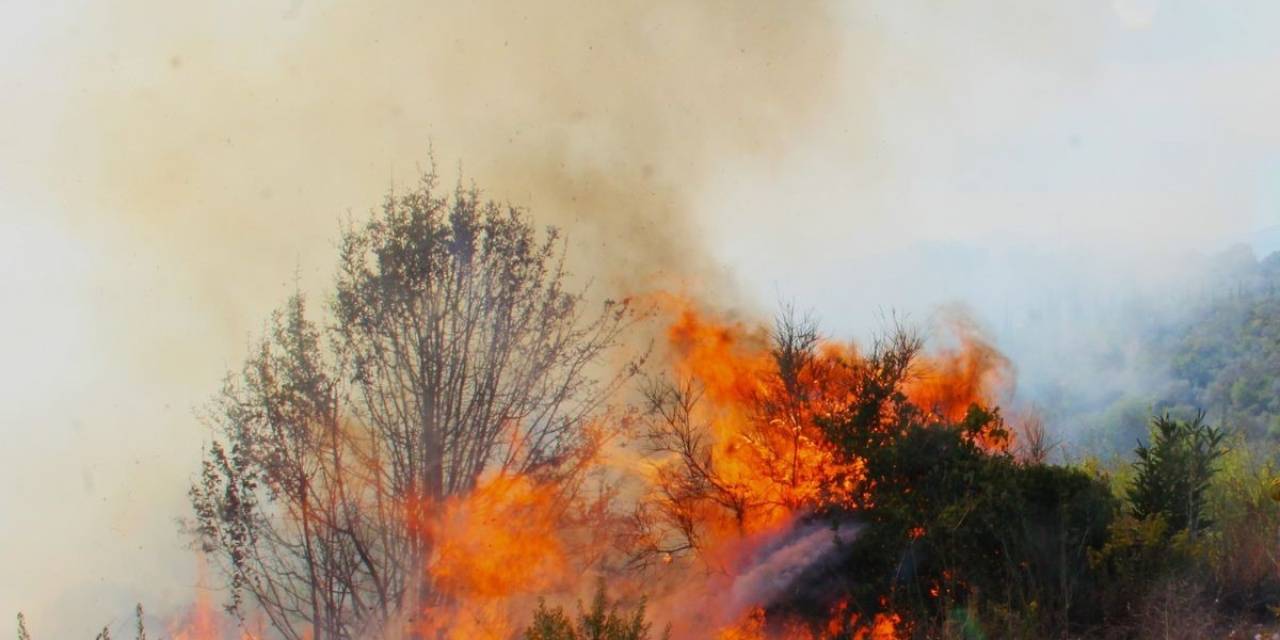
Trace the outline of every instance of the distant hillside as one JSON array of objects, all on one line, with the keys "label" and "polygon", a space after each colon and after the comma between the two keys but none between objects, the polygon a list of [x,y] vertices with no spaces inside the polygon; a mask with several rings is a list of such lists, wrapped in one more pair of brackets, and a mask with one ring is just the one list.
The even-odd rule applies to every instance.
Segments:
[{"label": "distant hillside", "polygon": [[1170,383],[1159,395],[1158,405],[1172,409],[1201,408],[1208,412],[1210,419],[1232,429],[1242,430],[1250,436],[1280,439],[1280,253],[1272,253],[1261,261],[1238,261],[1217,280],[1217,285],[1186,318],[1152,338],[1153,353],[1166,363]]},{"label": "distant hillside", "polygon": [[1147,439],[1150,416],[1166,412],[1185,418],[1203,409],[1211,422],[1254,439],[1280,440],[1280,253],[1274,252],[1260,261],[1252,247],[1241,244],[1204,260],[1178,290],[1132,299],[1125,314],[1111,313],[1112,324],[1108,329],[1087,333],[1094,341],[1088,353],[1115,353],[1115,358],[1093,360],[1087,368],[1064,359],[1061,368],[1067,372],[1058,395],[1040,393],[1034,400],[1063,440],[1087,453],[1129,455],[1138,441]]}]

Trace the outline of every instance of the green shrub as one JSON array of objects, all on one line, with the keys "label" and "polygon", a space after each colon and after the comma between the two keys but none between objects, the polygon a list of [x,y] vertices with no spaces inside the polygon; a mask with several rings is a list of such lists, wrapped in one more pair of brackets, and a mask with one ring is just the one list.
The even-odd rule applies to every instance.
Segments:
[{"label": "green shrub", "polygon": [[[1007,454],[986,452],[961,429],[942,426],[916,426],[867,459],[873,506],[864,513],[869,522],[853,545],[848,574],[858,577],[851,589],[864,608],[887,599],[889,606],[921,627],[980,629],[979,620],[987,622],[986,634],[999,637],[1035,637],[1050,629],[1082,628],[1097,622],[1102,615],[1090,552],[1102,547],[1117,504],[1106,484],[1080,469],[1018,462]],[[959,628],[957,612],[967,611]]]},{"label": "green shrub", "polygon": [[1231,616],[1238,617],[1243,614],[1265,619],[1272,614],[1268,609],[1280,602],[1280,566],[1276,558],[1277,535],[1280,530],[1280,506],[1270,495],[1280,477],[1275,461],[1280,450],[1275,444],[1245,446],[1242,435],[1236,434],[1232,445],[1222,459],[1207,496],[1209,508],[1214,515],[1215,525],[1206,538],[1209,568],[1218,600]]},{"label": "green shrub", "polygon": [[1185,531],[1194,539],[1212,523],[1206,510],[1206,495],[1218,461],[1225,452],[1224,442],[1225,434],[1221,429],[1205,424],[1203,412],[1198,412],[1191,421],[1175,420],[1166,415],[1153,418],[1149,445],[1139,444],[1135,451],[1136,459],[1134,466],[1136,474],[1128,495],[1133,515],[1140,520],[1160,516],[1171,532]]},{"label": "green shrub", "polygon": [[1096,573],[1100,587],[1099,595],[1105,623],[1115,628],[1130,623],[1135,610],[1145,600],[1153,585],[1166,582],[1191,570],[1195,559],[1203,555],[1203,549],[1190,539],[1185,530],[1172,533],[1166,520],[1159,514],[1141,518],[1127,512],[1114,521],[1108,529],[1106,542],[1101,548],[1090,552],[1090,562]]},{"label": "green shrub", "polygon": [[629,614],[620,614],[618,604],[609,602],[602,581],[598,586],[589,609],[585,609],[579,601],[579,614],[575,624],[560,606],[550,610],[544,602],[540,602],[532,622],[523,635],[527,640],[649,640],[651,624],[645,621],[645,607],[643,602]]}]

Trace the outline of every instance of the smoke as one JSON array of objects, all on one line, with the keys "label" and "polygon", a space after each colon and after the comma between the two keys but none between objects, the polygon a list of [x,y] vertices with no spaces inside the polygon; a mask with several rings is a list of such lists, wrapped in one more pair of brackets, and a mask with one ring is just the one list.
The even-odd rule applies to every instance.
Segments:
[{"label": "smoke", "polygon": [[1129,348],[1135,299],[1162,310],[1212,253],[1277,220],[1278,47],[1268,28],[1279,17],[1272,3],[1246,2],[1231,13],[1156,1],[1081,4],[869,2],[837,9],[825,3],[613,2],[597,7],[571,3],[268,2],[195,6],[136,0],[101,3],[66,1],[0,7],[0,90],[0,259],[6,308],[0,350],[15,357],[0,387],[0,466],[19,480],[0,492],[0,557],[11,579],[0,585],[0,611],[25,610],[38,637],[89,636],[102,621],[123,619],[137,599],[155,611],[188,599],[195,579],[175,527],[204,434],[190,410],[210,395],[272,308],[296,288],[319,293],[331,274],[336,230],[347,214],[357,218],[388,189],[415,180],[431,149],[446,183],[457,175],[570,231],[575,273],[608,291],[678,283],[744,306],[768,309],[780,295],[812,308],[833,334],[865,336],[888,309],[925,322],[937,304],[962,299],[1018,367],[1020,394],[1063,378],[1094,386],[1135,383],[1125,366],[1100,379],[1099,358]]},{"label": "smoke", "polygon": [[443,181],[472,180],[491,197],[530,208],[538,221],[568,229],[575,275],[605,293],[677,283],[731,298],[731,285],[704,247],[694,205],[719,165],[735,158],[782,155],[792,140],[841,98],[845,46],[838,16],[823,2],[741,4],[625,1],[593,6],[558,1],[539,3],[308,2],[300,0],[195,7],[143,0],[5,9],[10,57],[25,62],[5,71],[3,179],[6,229],[43,242],[14,266],[37,280],[17,289],[19,308],[44,302],[9,333],[37,325],[19,340],[26,365],[57,368],[38,377],[57,391],[38,390],[15,373],[9,423],[20,433],[42,433],[22,455],[11,447],[0,463],[24,478],[53,477],[3,494],[4,512],[32,514],[6,530],[0,564],[29,579],[0,588],[0,610],[27,610],[37,636],[87,636],[100,621],[118,619],[140,598],[154,611],[179,601],[195,582],[173,520],[185,513],[183,494],[205,436],[189,412],[212,393],[266,316],[294,288],[321,293],[332,269],[335,235],[346,216],[358,218],[388,191],[416,180],[434,158]]},{"label": "smoke", "polygon": [[[541,221],[570,227],[590,276],[620,279],[690,275],[710,271],[690,205],[719,161],[737,156],[776,155],[839,93],[841,44],[832,13],[820,3],[766,4],[745,12],[733,3],[623,2],[589,9],[564,1],[517,9],[501,3],[268,4],[252,9],[209,8],[192,12],[157,3],[133,1],[85,19],[110,36],[88,46],[101,56],[77,69],[78,107],[60,127],[53,170],[88,181],[85,187],[61,190],[81,217],[108,216],[136,240],[154,245],[192,273],[196,285],[235,299],[227,283],[288,275],[298,262],[316,266],[344,211],[373,205],[386,189],[415,179],[432,146],[444,178],[473,179],[492,196],[532,208]],[[223,305],[223,313],[240,313],[241,305]]]},{"label": "smoke", "polygon": [[[801,578],[810,568],[829,561],[831,556],[838,548],[838,534],[829,523],[820,523],[798,526],[775,544],[764,547],[755,561],[734,579],[730,588],[723,622],[727,624],[741,619],[742,615],[754,607],[767,607],[781,596],[797,589]],[[851,534],[856,535],[856,527]]]},{"label": "smoke", "polygon": [[870,124],[854,126],[857,117],[832,116],[783,159],[745,160],[726,170],[698,207],[710,229],[735,227],[745,210],[777,212],[754,217],[711,248],[738,278],[742,289],[765,305],[782,295],[813,311],[832,335],[865,337],[881,329],[888,312],[929,327],[937,306],[960,300],[1016,367],[1018,400],[1063,409],[1050,423],[1062,437],[1079,428],[1078,411],[1159,386],[1158,372],[1138,361],[1139,338],[1159,319],[1170,319],[1209,286],[1215,256],[1238,243],[1275,247],[1260,230],[1280,221],[1274,147],[1280,128],[1261,111],[1280,106],[1280,82],[1264,71],[1280,53],[1260,25],[1280,18],[1275,7],[1256,2],[1228,15],[1173,2],[1120,2],[1083,5],[989,2],[960,5],[880,2],[851,21],[856,32],[876,34],[878,58],[863,71]]},{"label": "smoke", "polygon": [[[741,622],[753,609],[769,610],[776,606],[788,607],[800,601],[820,609],[819,616],[826,615],[832,596],[840,592],[825,581],[830,568],[839,565],[841,554],[856,537],[861,527],[855,522],[843,522],[837,529],[830,520],[809,518],[800,513],[770,530],[729,543],[718,551],[725,563],[707,575],[691,580],[687,574],[676,584],[668,585],[661,597],[653,602],[653,619],[663,623],[671,622],[672,636],[676,638],[705,638]],[[646,585],[650,595],[663,585]]]}]

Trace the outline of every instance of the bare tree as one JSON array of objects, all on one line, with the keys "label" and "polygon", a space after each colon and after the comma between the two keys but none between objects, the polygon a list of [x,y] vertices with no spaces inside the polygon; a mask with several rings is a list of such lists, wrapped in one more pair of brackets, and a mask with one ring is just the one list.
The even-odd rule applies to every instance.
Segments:
[{"label": "bare tree", "polygon": [[1033,407],[1029,413],[1018,423],[1015,430],[1018,439],[1017,446],[1017,452],[1022,460],[1035,464],[1042,464],[1047,462],[1049,457],[1060,443],[1051,436],[1043,418],[1037,408]]},{"label": "bare tree", "polygon": [[192,493],[197,537],[225,570],[232,589],[231,610],[240,611],[248,595],[285,638],[349,638],[378,631],[407,612],[418,613],[440,598],[425,571],[433,543],[422,525],[442,499],[471,490],[483,473],[523,473],[571,488],[600,439],[589,423],[634,367],[623,365],[613,373],[605,360],[635,316],[628,302],[587,303],[584,290],[569,289],[564,260],[565,242],[553,228],[540,234],[524,211],[483,201],[475,188],[440,196],[433,171],[412,192],[390,196],[370,222],[345,228],[329,326],[323,329],[310,320],[300,295],[272,318],[270,331],[238,376],[230,377],[209,414],[216,433]]},{"label": "bare tree", "polygon": [[697,418],[695,411],[703,392],[694,380],[675,382],[662,379],[648,380],[643,391],[647,409],[647,441],[651,452],[667,462],[657,467],[652,495],[637,504],[632,514],[626,547],[634,551],[633,564],[644,567],[657,558],[667,559],[703,549],[702,528],[714,517],[725,517],[742,526],[749,512],[758,506],[749,488],[724,478],[717,468],[709,426]]}]

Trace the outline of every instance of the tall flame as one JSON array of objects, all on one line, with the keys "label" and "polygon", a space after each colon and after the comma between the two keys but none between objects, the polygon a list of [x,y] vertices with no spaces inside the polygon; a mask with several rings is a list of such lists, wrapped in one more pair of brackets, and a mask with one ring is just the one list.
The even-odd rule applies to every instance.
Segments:
[{"label": "tall flame", "polygon": [[[847,603],[837,603],[824,621],[771,619],[767,607],[785,583],[834,548],[829,528],[804,529],[806,515],[830,507],[854,512],[867,506],[866,463],[830,443],[822,425],[838,418],[858,401],[860,379],[875,362],[854,345],[808,337],[794,354],[778,346],[767,328],[715,318],[684,298],[658,297],[665,319],[666,382],[676,396],[654,395],[657,405],[677,397],[683,412],[661,413],[648,441],[657,451],[630,443],[631,465],[602,459],[593,464],[626,469],[620,482],[641,485],[632,498],[640,505],[656,500],[647,537],[618,537],[667,550],[657,568],[627,572],[607,569],[599,561],[606,553],[581,553],[581,531],[574,532],[566,488],[545,479],[499,473],[481,479],[473,490],[432,504],[404,504],[410,530],[431,540],[422,576],[430,592],[403,630],[412,637],[504,640],[520,636],[540,596],[563,602],[588,594],[601,574],[611,576],[611,587],[627,596],[651,595],[650,613],[660,627],[669,624],[675,640],[822,640],[836,637],[881,640],[905,633],[902,620],[889,610],[868,615],[850,611]],[[901,389],[911,403],[947,423],[961,420],[972,404],[991,405],[1007,377],[1008,362],[969,325],[961,322],[953,325],[951,345],[919,356]],[[171,634],[178,640],[207,640],[220,637],[220,625],[203,590],[191,612]],[[662,518],[683,528],[685,557],[663,545]],[[610,532],[619,518],[601,508],[590,525]],[[983,443],[1007,448],[1008,440]]]},{"label": "tall flame", "polygon": [[[837,417],[858,399],[857,375],[872,363],[854,345],[813,339],[809,356],[797,367],[762,328],[715,320],[684,299],[668,297],[661,301],[673,319],[666,330],[674,379],[695,381],[700,392],[694,420],[705,422],[711,442],[700,472],[721,496],[708,501],[671,499],[679,490],[659,486],[659,491],[679,520],[696,524],[704,561],[722,572],[743,571],[741,559],[754,553],[752,545],[744,549],[734,542],[791,522],[808,510],[836,505],[852,511],[866,506],[865,461],[840,454],[826,438],[819,422]],[[991,406],[1008,378],[1008,362],[968,323],[954,318],[948,326],[953,344],[915,358],[902,390],[910,403],[949,423],[960,421],[973,404]],[[890,612],[863,619],[838,606],[820,632],[807,625],[768,621],[761,602],[715,633],[724,640],[755,638],[792,639],[850,637],[865,639],[894,638],[902,621]],[[982,445],[1005,450],[1010,444],[1008,435],[983,433]],[[655,475],[658,483],[680,479],[671,471]],[[689,461],[669,460],[657,463],[679,466]]]},{"label": "tall flame", "polygon": [[561,536],[562,508],[555,488],[523,476],[501,475],[484,480],[471,493],[447,499],[427,525],[435,545],[426,571],[442,602],[421,613],[412,629],[419,637],[498,639],[514,637],[537,595],[565,588],[570,579],[569,562]]},{"label": "tall flame", "polygon": [[165,626],[168,637],[172,640],[229,640],[233,638],[240,640],[260,640],[264,636],[259,632],[250,631],[249,626],[261,627],[261,624],[253,625],[240,625],[218,610],[214,602],[209,581],[207,559],[200,553],[197,557],[197,574],[196,595],[194,601],[189,609],[169,620]]}]

